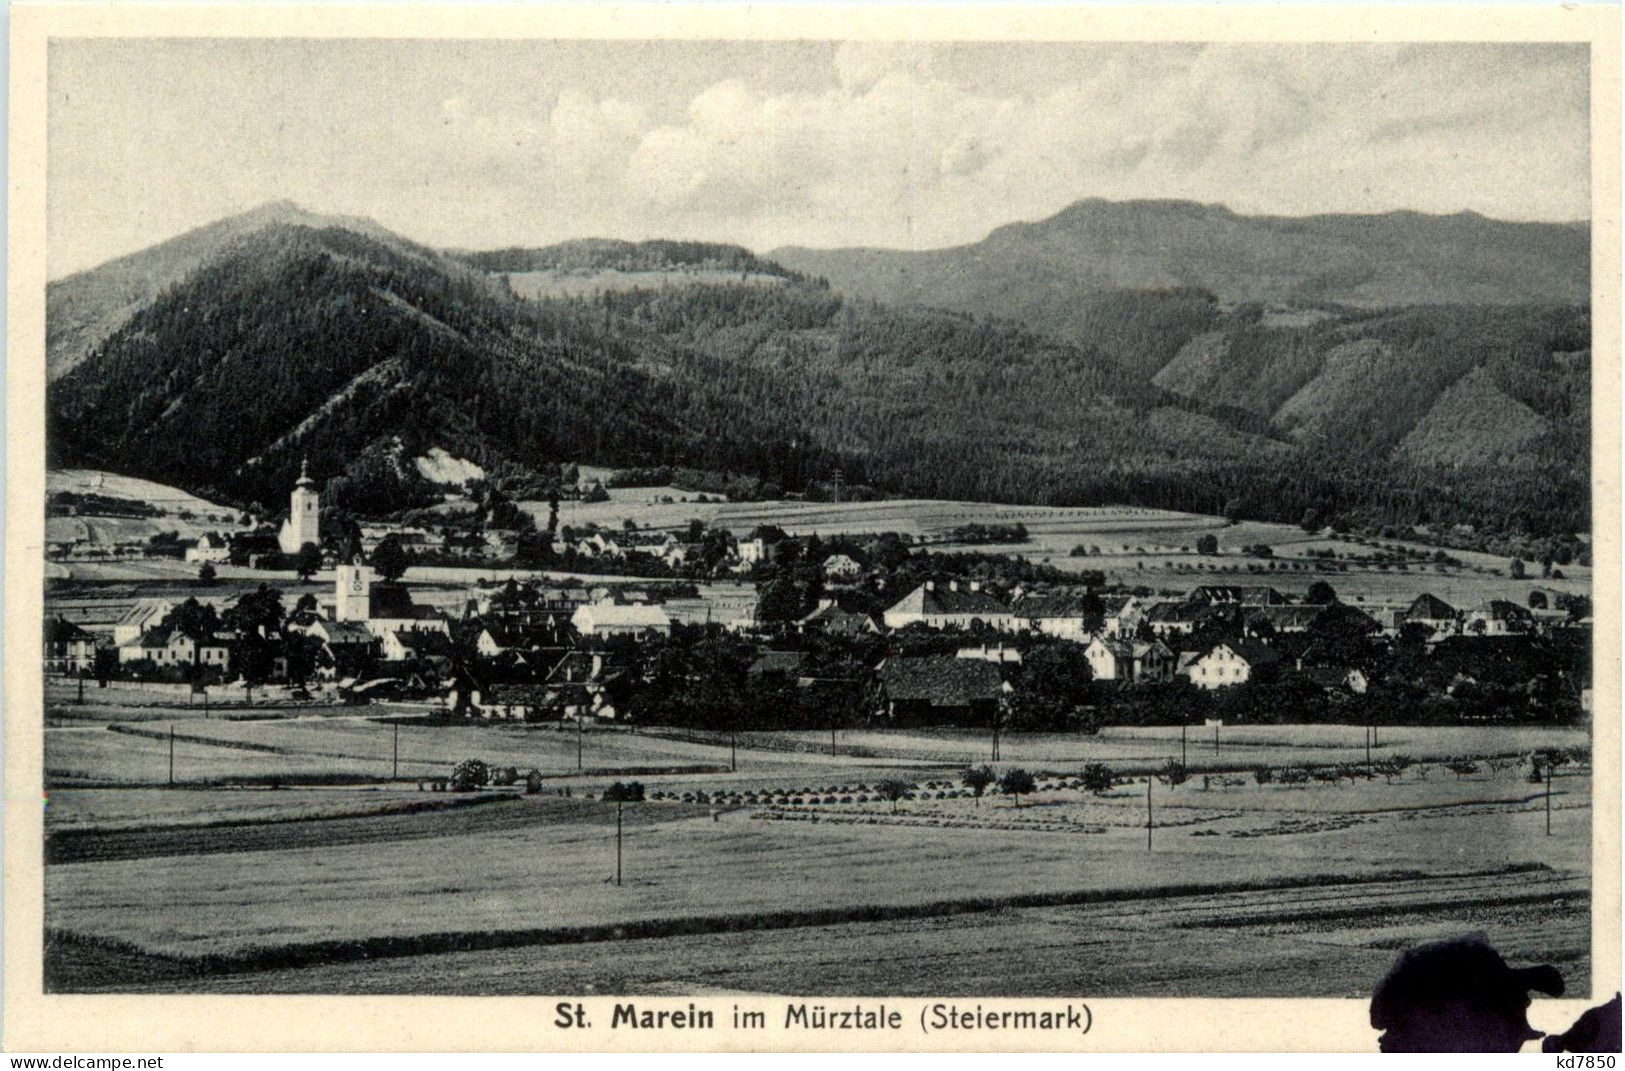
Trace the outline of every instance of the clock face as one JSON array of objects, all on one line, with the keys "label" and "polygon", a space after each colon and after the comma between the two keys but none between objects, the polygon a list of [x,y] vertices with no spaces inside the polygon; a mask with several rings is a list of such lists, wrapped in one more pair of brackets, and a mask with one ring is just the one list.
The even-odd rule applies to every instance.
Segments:
[{"label": "clock face", "polygon": [[363,586],[363,582],[360,574],[355,574],[352,579],[351,586],[352,591],[356,592],[360,592]]}]

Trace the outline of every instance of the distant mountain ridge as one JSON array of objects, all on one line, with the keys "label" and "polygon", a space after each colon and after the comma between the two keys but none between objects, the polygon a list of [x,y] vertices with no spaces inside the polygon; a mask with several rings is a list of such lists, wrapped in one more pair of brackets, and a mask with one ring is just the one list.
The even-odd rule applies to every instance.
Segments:
[{"label": "distant mountain ridge", "polygon": [[918,303],[983,314],[1001,310],[1043,330],[1066,330],[1070,322],[1063,306],[1093,292],[1129,289],[1200,288],[1228,303],[1331,303],[1351,305],[1574,303],[1589,301],[1589,229],[1581,224],[1500,222],[1470,212],[1437,216],[1405,211],[1371,215],[1247,216],[1218,205],[1181,201],[1109,201],[1086,198],[1041,221],[1001,225],[980,242],[945,249],[921,250],[779,248],[767,255],[786,267],[825,279],[846,295],[898,303]]}]

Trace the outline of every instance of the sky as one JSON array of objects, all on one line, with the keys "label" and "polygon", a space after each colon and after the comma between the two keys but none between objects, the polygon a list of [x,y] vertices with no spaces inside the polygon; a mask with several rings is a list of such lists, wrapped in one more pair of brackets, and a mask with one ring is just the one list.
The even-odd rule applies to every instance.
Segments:
[{"label": "sky", "polygon": [[677,238],[734,242],[762,252],[783,245],[931,248],[973,242],[1004,223],[1042,218],[1081,198],[1189,198],[1258,214],[1470,210],[1505,220],[1576,220],[1590,217],[1588,56],[1584,45],[1230,45],[1022,43],[383,41],[55,39],[48,58],[48,273],[56,278],[272,200],[290,199],[313,211],[366,216],[418,242],[461,249],[543,244],[574,237]]}]

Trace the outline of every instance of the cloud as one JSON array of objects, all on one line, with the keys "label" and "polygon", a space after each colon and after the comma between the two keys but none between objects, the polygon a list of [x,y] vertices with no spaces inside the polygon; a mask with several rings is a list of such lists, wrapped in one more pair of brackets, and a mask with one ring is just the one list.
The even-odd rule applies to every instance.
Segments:
[{"label": "cloud", "polygon": [[[1507,84],[1485,56],[1412,48],[1277,46],[1214,47],[1148,57],[1104,52],[1056,83],[1024,92],[991,93],[943,78],[933,50],[909,45],[844,45],[834,54],[835,86],[821,91],[760,95],[740,80],[722,80],[694,97],[682,118],[648,133],[628,158],[625,182],[657,207],[795,240],[930,245],[974,240],[1001,222],[1047,214],[1080,197],[1187,197],[1265,212],[1372,211],[1401,207],[1528,217],[1583,214],[1586,175],[1583,101],[1573,100],[1577,71],[1570,57],[1518,58],[1523,84]],[[829,220],[845,220],[840,234],[828,233]]]},{"label": "cloud", "polygon": [[746,48],[657,42],[569,46],[546,42],[489,44],[89,42],[55,46],[51,70],[50,195],[53,271],[87,265],[262,201],[288,196],[319,210],[368,215],[425,242],[462,246],[538,243],[582,236],[711,238],[767,248],[778,244],[932,246],[975,241],[1003,222],[1044,217],[1083,197],[1196,199],[1261,213],[1470,209],[1501,218],[1585,218],[1589,204],[1588,66],[1584,45],[1267,45],[803,43]]}]

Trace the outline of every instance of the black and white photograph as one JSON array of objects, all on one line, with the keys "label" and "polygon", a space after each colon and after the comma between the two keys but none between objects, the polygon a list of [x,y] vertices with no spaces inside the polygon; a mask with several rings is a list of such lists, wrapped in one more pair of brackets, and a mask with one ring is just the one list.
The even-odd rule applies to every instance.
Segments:
[{"label": "black and white photograph", "polygon": [[1593,618],[1617,612],[1594,589],[1593,469],[1593,51],[1585,41],[1248,42],[854,39],[450,39],[162,36],[55,36],[45,45],[43,395],[43,630],[43,992],[48,995],[611,997],[617,1030],[672,1026],[663,998],[788,998],[792,1028],[904,998],[1035,1001],[1040,1012],[1090,998],[1345,998],[1370,1050],[1595,1047],[1574,1014],[1615,995],[1619,957],[1594,948],[1594,771],[1617,797],[1617,756],[1596,754],[1594,686]]}]

